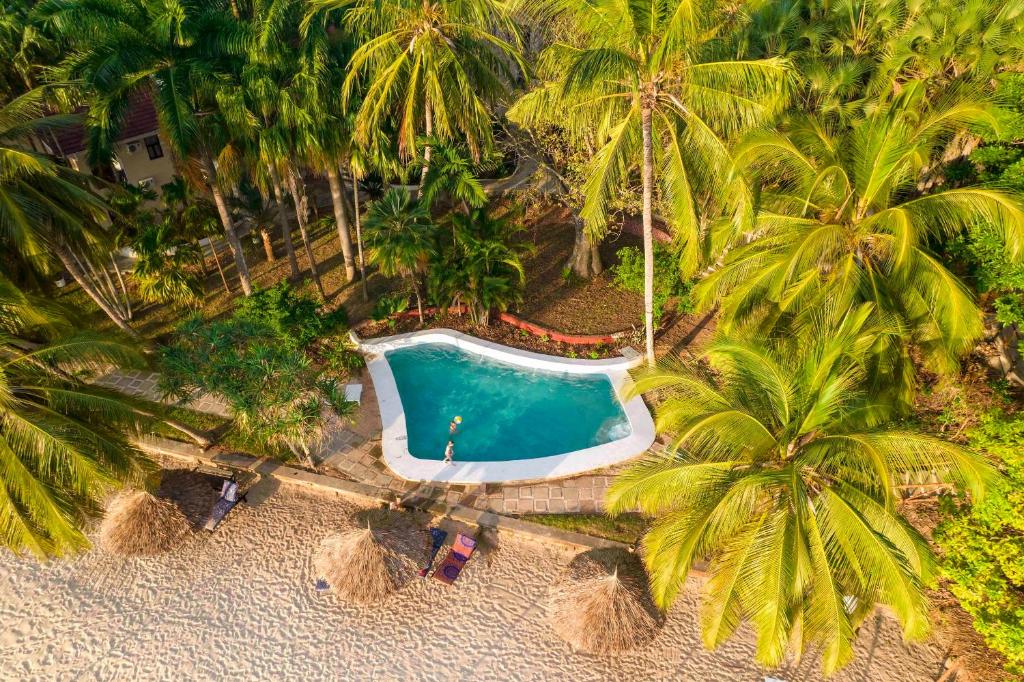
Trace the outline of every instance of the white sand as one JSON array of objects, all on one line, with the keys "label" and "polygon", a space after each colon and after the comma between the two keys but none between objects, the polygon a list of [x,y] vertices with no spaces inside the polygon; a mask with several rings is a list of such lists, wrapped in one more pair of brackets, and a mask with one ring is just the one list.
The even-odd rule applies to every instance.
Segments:
[{"label": "white sand", "polygon": [[[669,615],[665,629],[647,649],[615,659],[573,654],[547,627],[544,608],[548,582],[572,556],[565,551],[502,535],[502,549],[492,566],[475,556],[458,582],[450,588],[432,579],[417,581],[387,603],[373,608],[358,608],[313,591],[311,551],[331,528],[343,526],[358,508],[339,498],[318,496],[285,487],[263,502],[240,506],[215,535],[198,536],[171,555],[153,559],[124,561],[95,550],[74,560],[41,565],[0,552],[0,679],[7,680],[436,680],[761,680],[764,674],[752,661],[752,639],[746,631],[715,652],[707,652],[700,643],[695,615],[696,581]],[[894,623],[879,616],[864,625],[857,660],[834,679],[878,682],[934,679],[941,670],[941,653],[936,645],[903,646]],[[774,674],[789,681],[818,679],[817,662],[808,659],[798,666]]]}]

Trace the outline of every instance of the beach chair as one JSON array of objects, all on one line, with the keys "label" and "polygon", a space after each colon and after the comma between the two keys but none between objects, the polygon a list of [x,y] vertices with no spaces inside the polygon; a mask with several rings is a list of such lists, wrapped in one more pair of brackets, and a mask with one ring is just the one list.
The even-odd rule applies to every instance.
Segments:
[{"label": "beach chair", "polygon": [[205,530],[214,531],[229,513],[239,502],[246,501],[248,490],[256,479],[255,475],[243,476],[236,474],[223,481],[220,496],[213,506],[203,526]]},{"label": "beach chair", "polygon": [[472,555],[476,547],[476,540],[472,537],[459,532],[453,545],[445,558],[434,573],[433,577],[446,584],[451,584],[458,578],[466,563]]},{"label": "beach chair", "polygon": [[347,384],[344,389],[344,399],[348,402],[354,402],[361,405],[361,397],[363,389],[363,385],[359,383],[355,383],[353,384]]},{"label": "beach chair", "polygon": [[428,574],[433,563],[442,546],[447,537],[447,532],[439,528],[429,528],[432,540],[428,559],[419,571],[419,577],[425,578]]}]

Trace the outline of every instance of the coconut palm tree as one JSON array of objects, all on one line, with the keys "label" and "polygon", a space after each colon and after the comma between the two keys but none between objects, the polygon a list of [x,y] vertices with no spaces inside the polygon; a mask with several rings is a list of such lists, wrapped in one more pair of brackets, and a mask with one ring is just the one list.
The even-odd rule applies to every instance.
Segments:
[{"label": "coconut palm tree", "polygon": [[79,83],[88,100],[89,158],[95,162],[108,161],[126,110],[140,97],[150,97],[158,113],[161,127],[178,159],[195,159],[204,175],[233,254],[243,292],[249,296],[252,287],[242,247],[233,224],[219,173],[230,173],[234,156],[213,100],[212,85],[227,67],[228,47],[239,39],[239,26],[222,0],[200,3],[189,0],[114,0],[98,3],[87,0],[43,0],[37,11],[72,48],[56,73],[65,80]]},{"label": "coconut palm tree", "polygon": [[152,303],[165,303],[196,306],[203,298],[203,285],[198,275],[201,253],[193,243],[183,238],[177,231],[175,222],[169,217],[146,226],[131,245],[137,256],[131,272],[139,285],[139,293],[143,300]]},{"label": "coconut palm tree", "polygon": [[347,280],[355,280],[356,266],[350,228],[349,207],[342,170],[348,168],[353,151],[354,118],[345,108],[342,93],[347,64],[353,47],[347,36],[337,37],[337,31],[331,31],[329,22],[330,12],[318,12],[302,25],[300,61],[301,68],[300,97],[310,115],[300,128],[299,135],[300,147],[299,152],[305,165],[327,177],[330,190],[335,223],[339,238]]},{"label": "coconut palm tree", "polygon": [[[18,553],[28,552],[40,558],[65,554],[86,548],[89,543],[82,529],[87,519],[98,514],[104,496],[115,487],[136,479],[145,467],[145,457],[129,443],[129,437],[140,433],[152,420],[115,395],[77,380],[70,372],[113,365],[138,365],[142,362],[138,352],[107,335],[76,333],[52,305],[19,292],[8,280],[0,276],[0,544]],[[54,339],[41,346],[24,340],[26,335],[41,335]]]},{"label": "coconut palm tree", "polygon": [[[947,373],[958,371],[958,361],[982,334],[982,319],[972,294],[932,251],[932,244],[955,235],[978,221],[985,221],[1004,235],[1010,254],[1020,254],[1024,245],[1024,204],[1018,195],[979,185],[920,194],[920,172],[935,159],[947,140],[966,125],[992,123],[987,105],[966,101],[928,106],[922,84],[907,86],[899,99],[846,128],[813,117],[793,121],[782,131],[753,133],[736,149],[737,163],[749,172],[760,188],[761,203],[750,242],[731,251],[721,268],[703,280],[693,294],[701,307],[721,306],[720,328],[729,331],[750,323],[765,329],[776,328],[809,311],[845,310],[870,301],[877,312],[898,319],[907,340],[920,350],[929,370]],[[907,361],[903,342],[897,352]]]},{"label": "coconut palm tree", "polygon": [[466,302],[473,323],[488,325],[491,310],[505,311],[512,305],[521,301],[526,278],[521,256],[531,249],[529,244],[516,240],[522,229],[508,216],[495,217],[484,207],[470,210],[467,214],[455,213],[451,214],[452,232],[438,238],[438,247],[430,266],[430,288],[434,299],[439,302]]},{"label": "coconut palm tree", "polygon": [[663,609],[674,601],[695,561],[707,558],[709,577],[700,615],[704,643],[713,649],[728,639],[746,618],[757,634],[757,660],[768,667],[781,664],[790,646],[798,655],[806,649],[821,650],[824,672],[831,673],[850,660],[857,625],[881,603],[889,607],[909,640],[924,637],[929,627],[925,585],[935,572],[927,541],[897,511],[895,487],[902,472],[925,470],[979,497],[993,474],[984,459],[953,444],[886,421],[893,411],[864,390],[873,345],[882,337],[900,333],[898,327],[877,325],[870,304],[862,304],[834,327],[817,323],[769,340],[721,336],[701,354],[707,365],[670,363],[638,373],[636,391],[657,396],[657,429],[669,437],[670,447],[619,474],[605,500],[612,513],[638,508],[656,519],[642,541],[654,597]]},{"label": "coconut palm tree", "polygon": [[216,210],[208,199],[194,190],[192,185],[184,177],[176,175],[172,181],[161,186],[162,198],[167,208],[165,218],[174,222],[176,234],[194,243],[200,255],[200,264],[206,272],[205,256],[200,241],[204,238],[208,239],[211,253],[225,291],[230,296],[231,291],[220,260],[215,239],[221,231]]},{"label": "coconut palm tree", "polygon": [[460,202],[468,215],[473,208],[481,208],[487,201],[487,195],[481,182],[474,174],[472,161],[454,145],[433,143],[433,150],[436,154],[422,184],[421,190],[421,199],[429,205],[433,205],[441,194],[445,194],[454,202]]},{"label": "coconut palm tree", "polygon": [[780,100],[787,74],[786,64],[778,60],[732,61],[718,59],[716,30],[726,8],[714,1],[650,0],[635,3],[622,0],[525,0],[517,5],[525,12],[556,23],[571,39],[557,42],[541,54],[542,71],[549,79],[534,98],[519,105],[518,115],[525,121],[541,117],[552,101],[594,111],[589,119],[603,121],[598,136],[603,145],[594,157],[585,190],[586,198],[581,214],[592,235],[605,231],[611,202],[635,167],[641,169],[643,234],[645,258],[645,321],[647,361],[654,363],[653,230],[656,172],[672,226],[683,246],[682,264],[686,275],[697,270],[709,222],[728,209],[734,234],[741,228],[747,194],[739,181],[727,182],[729,136],[769,119]]},{"label": "coconut palm tree", "polygon": [[414,199],[405,189],[393,188],[369,207],[363,224],[369,259],[377,264],[382,274],[387,277],[400,276],[410,280],[416,299],[420,322],[423,323],[422,286],[421,279],[434,249],[436,226],[432,221],[428,207]]},{"label": "coconut palm tree", "polygon": [[93,262],[105,263],[109,256],[113,234],[104,225],[111,207],[98,193],[106,184],[92,176],[82,174],[56,162],[52,157],[31,151],[22,145],[25,137],[68,120],[63,117],[40,118],[43,113],[41,92],[33,91],[0,107],[0,245],[24,268],[38,274],[51,274],[54,257],[104,313],[123,331],[133,336],[137,335],[129,324],[126,312],[112,287],[104,287],[104,281],[94,276]]},{"label": "coconut palm tree", "polygon": [[[506,84],[513,79],[516,65],[521,73],[526,70],[519,57],[517,29],[497,0],[312,0],[307,25],[324,13],[339,17],[362,41],[353,53],[344,86],[345,100],[352,103],[358,86],[363,85],[355,123],[356,140],[364,146],[394,116],[399,150],[404,159],[417,158],[422,163],[421,185],[430,167],[431,140],[464,139],[474,158],[493,143],[489,104],[507,92]],[[418,158],[417,149],[421,134],[427,140]]]}]

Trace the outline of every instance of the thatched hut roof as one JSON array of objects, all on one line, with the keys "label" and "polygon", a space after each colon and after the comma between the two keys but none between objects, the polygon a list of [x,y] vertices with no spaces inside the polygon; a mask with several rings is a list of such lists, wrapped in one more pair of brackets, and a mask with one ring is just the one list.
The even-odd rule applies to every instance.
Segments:
[{"label": "thatched hut roof", "polygon": [[425,558],[430,536],[400,512],[365,521],[366,526],[331,535],[324,539],[314,557],[314,563],[319,575],[325,578],[333,591],[343,598],[361,604],[369,604],[383,600],[398,591],[414,577]]},{"label": "thatched hut roof", "polygon": [[550,621],[555,632],[575,650],[598,654],[612,654],[642,647],[654,638],[661,624],[661,619],[649,592],[646,572],[639,557],[623,550],[605,549],[586,552],[575,557],[550,592]]},{"label": "thatched hut roof", "polygon": [[121,493],[111,502],[99,529],[99,541],[101,546],[112,553],[129,556],[149,556],[166,552],[178,544],[191,529],[188,520],[173,502],[158,498],[145,491],[134,490]]}]

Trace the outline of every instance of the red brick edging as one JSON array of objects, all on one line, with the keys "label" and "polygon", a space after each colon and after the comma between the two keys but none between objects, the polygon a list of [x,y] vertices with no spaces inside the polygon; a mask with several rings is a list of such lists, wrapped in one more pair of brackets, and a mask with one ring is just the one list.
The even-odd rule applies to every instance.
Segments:
[{"label": "red brick edging", "polygon": [[[611,344],[624,337],[629,332],[625,331],[603,335],[578,335],[563,333],[523,319],[506,312],[498,314],[498,320],[517,328],[528,332],[537,337],[547,337],[554,341],[576,345],[588,345]],[[411,309],[395,315],[396,319],[415,317],[419,314],[417,310]],[[462,305],[448,307],[449,312],[463,314],[468,310]],[[430,306],[423,309],[424,316],[434,314],[438,311],[438,307]]]}]

